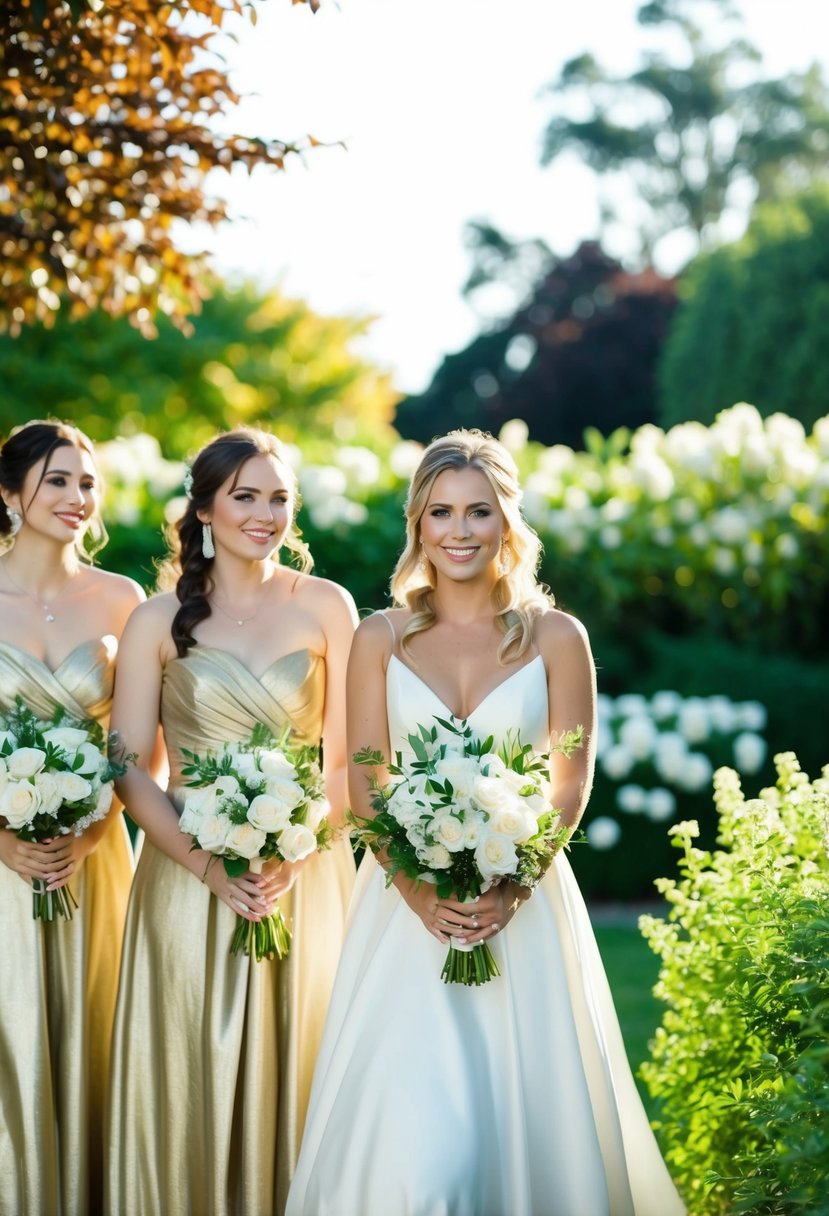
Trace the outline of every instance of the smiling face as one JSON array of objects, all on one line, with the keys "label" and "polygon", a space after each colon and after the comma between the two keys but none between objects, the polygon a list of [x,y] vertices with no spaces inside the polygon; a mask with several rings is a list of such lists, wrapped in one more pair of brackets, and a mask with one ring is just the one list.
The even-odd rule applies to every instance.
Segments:
[{"label": "smiling face", "polygon": [[55,448],[45,457],[37,462],[27,471],[20,494],[4,494],[7,505],[21,515],[24,528],[64,544],[78,540],[99,508],[99,479],[91,455],[86,451],[68,442]]},{"label": "smiling face", "polygon": [[438,574],[457,580],[469,580],[487,572],[494,579],[505,528],[504,519],[493,488],[484,473],[472,466],[461,469],[448,469],[439,474],[433,483],[426,507],[418,522],[424,556],[433,564]]},{"label": "smiling face", "polygon": [[273,554],[282,543],[292,521],[293,505],[291,480],[279,461],[273,456],[262,454],[249,458],[217,489],[211,508],[197,512],[200,521],[211,523],[216,551],[223,547],[236,556],[250,560],[260,560]]}]

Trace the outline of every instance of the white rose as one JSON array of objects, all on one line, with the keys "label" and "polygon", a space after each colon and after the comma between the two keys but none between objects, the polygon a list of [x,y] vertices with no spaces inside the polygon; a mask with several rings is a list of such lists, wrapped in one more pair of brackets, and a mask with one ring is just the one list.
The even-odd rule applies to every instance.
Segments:
[{"label": "white rose", "polygon": [[114,793],[113,783],[107,782],[101,785],[97,798],[94,812],[96,819],[103,818],[108,812],[112,804]]},{"label": "white rose", "polygon": [[297,781],[285,776],[272,776],[268,777],[265,786],[265,794],[281,804],[287,813],[291,812],[303,801],[304,791]]},{"label": "white rose", "polygon": [[240,786],[238,780],[233,776],[228,773],[217,778],[212,786],[216,793],[217,797],[232,797],[238,794],[240,790]]},{"label": "white rose", "polygon": [[439,843],[437,843],[418,851],[418,855],[423,862],[432,869],[449,869],[452,863],[452,859],[451,855],[445,846]]},{"label": "white rose", "polygon": [[267,794],[259,794],[251,801],[248,812],[248,821],[263,832],[277,832],[282,831],[290,825],[290,811],[282,801]]},{"label": "white rose", "polygon": [[69,754],[73,754],[80,746],[88,741],[88,733],[80,728],[64,727],[51,728],[43,732],[44,741],[51,744]]},{"label": "white rose", "polygon": [[234,771],[242,781],[246,781],[258,772],[256,758],[251,752],[234,752],[230,751],[229,753]]},{"label": "white rose", "polygon": [[480,776],[474,783],[472,794],[475,803],[484,812],[491,814],[516,807],[517,798],[516,794],[509,784],[498,777],[486,777]]},{"label": "white rose", "polygon": [[514,842],[505,836],[493,833],[487,833],[480,842],[475,850],[475,860],[479,871],[483,878],[488,879],[500,875],[507,875],[515,873],[518,863],[518,858]]},{"label": "white rose", "polygon": [[488,825],[490,832],[496,833],[509,839],[516,843],[523,843],[535,834],[537,827],[537,822],[534,816],[526,811],[519,803],[500,811],[494,812],[490,817]]},{"label": "white rose", "polygon": [[453,788],[454,793],[460,798],[468,798],[471,793],[474,783],[480,772],[479,767],[476,761],[459,753],[450,751],[441,759],[436,762],[434,766],[436,778],[442,783],[449,781]]},{"label": "white rose", "polygon": [[434,841],[441,844],[451,853],[458,852],[466,846],[465,835],[465,827],[458,816],[454,815],[447,811],[446,813],[436,816],[431,823],[429,831]]},{"label": "white rose", "polygon": [[46,754],[42,749],[25,747],[16,750],[8,757],[7,762],[9,775],[16,780],[23,780],[36,774],[43,766]]},{"label": "white rose", "polygon": [[196,836],[199,822],[199,817],[191,806],[185,803],[179,818],[179,828],[181,832]]},{"label": "white rose", "polygon": [[92,791],[92,785],[87,779],[75,773],[63,772],[56,775],[59,783],[63,802],[73,803],[82,801],[89,796]]},{"label": "white rose", "polygon": [[224,816],[215,813],[203,817],[197,826],[197,838],[199,846],[209,852],[221,852],[226,846],[230,824]]},{"label": "white rose", "polygon": [[39,795],[42,813],[53,817],[62,804],[63,800],[61,785],[56,774],[52,772],[41,771],[35,778],[35,785]]},{"label": "white rose", "polygon": [[33,819],[40,809],[40,797],[35,787],[24,781],[20,782],[8,781],[0,796],[0,813],[6,820],[9,827],[14,830],[22,827]]},{"label": "white rose", "polygon": [[9,775],[5,764],[0,764],[0,792],[4,789],[9,780]]},{"label": "white rose", "polygon": [[473,849],[477,847],[486,829],[483,819],[477,815],[474,815],[465,817],[464,828],[464,847]]},{"label": "white rose", "polygon": [[306,820],[307,826],[314,832],[327,816],[331,808],[329,802],[325,798],[315,801],[309,802],[307,807]]},{"label": "white rose", "polygon": [[73,771],[79,772],[84,775],[97,776],[106,762],[100,750],[91,743],[85,742],[77,749],[77,753],[83,757],[83,761],[79,768]]},{"label": "white rose", "polygon": [[260,771],[269,776],[279,776],[293,779],[297,775],[295,766],[290,762],[284,754],[277,750],[262,750],[258,758]]},{"label": "white rose", "polygon": [[480,757],[480,769],[483,774],[489,776],[502,776],[508,771],[506,765],[501,757],[495,753],[486,753]]},{"label": "white rose", "polygon": [[416,822],[406,827],[406,837],[418,852],[425,846],[425,825],[420,822]]},{"label": "white rose", "polygon": [[285,860],[291,862],[300,860],[316,851],[317,846],[315,834],[307,827],[301,824],[292,824],[279,834],[277,841],[278,847]]},{"label": "white rose", "polygon": [[226,846],[228,850],[242,857],[249,859],[259,856],[260,852],[266,841],[266,834],[249,823],[230,825],[226,835]]}]

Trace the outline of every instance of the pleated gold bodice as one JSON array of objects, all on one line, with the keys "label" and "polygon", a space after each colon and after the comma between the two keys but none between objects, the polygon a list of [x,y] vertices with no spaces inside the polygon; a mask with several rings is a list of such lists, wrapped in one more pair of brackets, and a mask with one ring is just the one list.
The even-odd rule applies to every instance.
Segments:
[{"label": "pleated gold bodice", "polygon": [[[0,1074],[0,1212],[52,1216],[81,1216],[101,1210],[104,1107],[123,926],[133,868],[132,851],[121,813],[113,812],[103,837],[68,884],[79,905],[72,920],[45,924],[32,918],[32,886],[0,864]],[[49,720],[59,705],[76,719],[94,718],[108,726],[117,646],[113,636],[81,642],[55,670],[13,645],[0,641],[0,711],[9,709],[18,697],[37,715]]]},{"label": "pleated gold bodice", "polygon": [[[104,1211],[111,1216],[280,1216],[297,1155],[318,1046],[343,937],[346,907],[355,875],[351,850],[346,837],[308,859],[280,906],[294,934],[287,959],[258,962],[228,952],[236,921],[235,913],[190,872],[156,848],[148,836],[141,853],[130,902],[114,1036],[109,1132],[108,1186]],[[259,721],[279,735],[287,723],[299,743],[320,742],[325,702],[325,660],[304,650],[282,656],[257,677],[233,656],[217,648],[198,646],[167,664],[163,675],[160,710],[170,765],[170,797],[179,804],[184,749],[202,756],[230,741],[245,741]]]},{"label": "pleated gold bodice", "polygon": [[38,716],[49,719],[57,706],[62,706],[75,718],[95,718],[106,727],[111,706],[117,645],[115,637],[110,636],[100,639],[90,639],[76,646],[53,673],[42,661],[10,644],[0,641],[0,711],[12,707],[18,696]]},{"label": "pleated gold bodice", "polygon": [[198,646],[191,649],[185,657],[173,659],[165,666],[161,697],[161,715],[170,766],[170,788],[182,784],[183,748],[203,756],[208,751],[220,750],[224,743],[247,740],[257,722],[265,723],[277,736],[288,723],[296,740],[301,743],[318,743],[321,735],[324,700],[325,671],[323,659],[305,649],[281,656],[257,678],[234,656],[217,648]]}]

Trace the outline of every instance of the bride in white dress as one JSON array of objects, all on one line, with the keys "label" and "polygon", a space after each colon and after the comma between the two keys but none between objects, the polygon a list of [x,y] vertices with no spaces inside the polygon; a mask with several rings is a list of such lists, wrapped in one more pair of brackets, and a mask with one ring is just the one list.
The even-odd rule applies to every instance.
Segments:
[{"label": "bride in white dress", "polygon": [[[367,854],[359,873],[348,933],[318,1061],[299,1162],[287,1205],[287,1216],[678,1216],[685,1210],[667,1173],[634,1084],[590,922],[566,857],[560,852],[533,894],[505,880],[471,905],[437,899],[434,886],[397,875],[390,889],[375,858]],[[513,460],[501,444],[478,431],[460,431],[430,444],[412,481],[407,504],[407,543],[391,583],[397,609],[368,618],[358,629],[349,666],[349,750],[408,751],[408,732],[450,712],[482,736],[520,730],[522,740],[542,751],[582,723],[587,743],[569,760],[558,754],[550,761],[555,803],[563,822],[575,827],[587,801],[592,777],[595,700],[594,668],[585,632],[575,619],[555,609],[535,579],[540,543],[519,515],[520,489]],[[441,970],[450,936],[489,944],[502,974],[480,988],[441,982]],[[350,779],[351,804],[358,815],[371,814],[367,769],[353,764]]]}]

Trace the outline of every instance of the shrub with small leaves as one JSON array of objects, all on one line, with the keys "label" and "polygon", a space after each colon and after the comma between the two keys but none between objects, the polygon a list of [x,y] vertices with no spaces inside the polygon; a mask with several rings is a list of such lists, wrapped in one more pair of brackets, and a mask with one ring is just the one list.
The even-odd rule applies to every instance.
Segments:
[{"label": "shrub with small leaves", "polygon": [[715,798],[720,824],[717,849],[710,852],[695,847],[698,825],[690,820],[669,829],[682,853],[679,881],[663,879],[657,884],[671,906],[668,921],[643,916],[640,927],[662,963],[656,994],[668,1005],[642,1074],[659,1107],[658,1128],[668,1163],[693,1215],[712,1216],[731,1214],[829,1216],[829,999],[829,768],[812,784],[791,752],[776,756],[777,785],[746,801],[735,772],[721,768],[715,776]]}]

